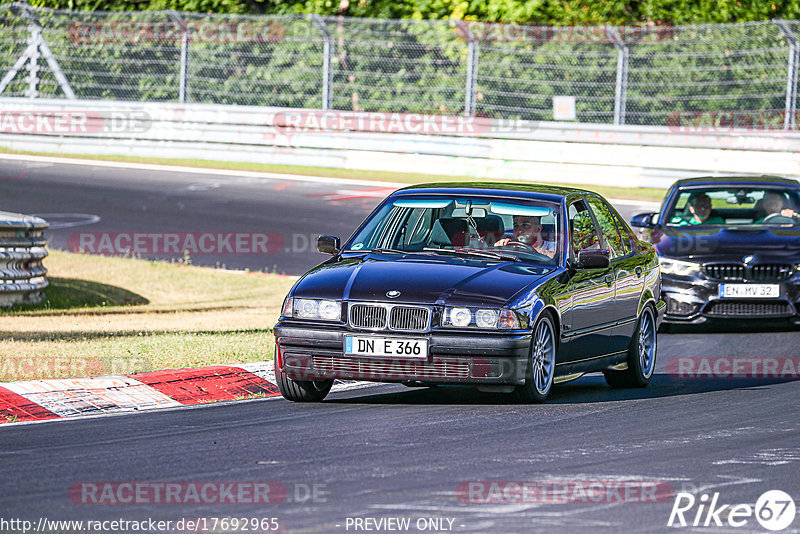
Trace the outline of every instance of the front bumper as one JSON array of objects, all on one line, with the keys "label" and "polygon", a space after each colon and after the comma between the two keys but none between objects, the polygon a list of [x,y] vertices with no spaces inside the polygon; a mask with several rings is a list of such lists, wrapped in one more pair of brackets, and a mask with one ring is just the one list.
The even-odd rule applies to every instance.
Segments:
[{"label": "front bumper", "polygon": [[532,334],[523,332],[505,333],[468,333],[458,332],[397,335],[391,332],[390,337],[424,338],[428,340],[429,354],[420,358],[344,356],[344,337],[349,334],[362,336],[379,334],[350,331],[341,327],[310,325],[279,324],[275,327],[278,366],[290,379],[303,380],[349,379],[382,382],[400,382],[411,381],[436,384],[518,385],[524,382]]},{"label": "front bumper", "polygon": [[662,298],[668,303],[664,319],[666,323],[679,324],[700,324],[712,319],[786,319],[800,323],[800,281],[795,277],[780,283],[780,298],[749,298],[741,299],[719,297],[719,287],[722,282],[705,279],[683,279],[662,275]]}]

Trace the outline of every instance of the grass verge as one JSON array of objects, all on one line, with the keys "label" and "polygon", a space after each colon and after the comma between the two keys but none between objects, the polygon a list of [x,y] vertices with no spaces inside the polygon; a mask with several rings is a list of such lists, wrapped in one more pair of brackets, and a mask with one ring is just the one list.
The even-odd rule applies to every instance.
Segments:
[{"label": "grass verge", "polygon": [[[194,159],[149,158],[126,156],[100,156],[11,151],[0,147],[0,153],[7,153],[54,157],[63,157],[88,160],[94,160],[191,167],[239,171],[266,172],[294,175],[356,179],[381,182],[394,182],[408,184],[414,184],[430,182],[462,182],[485,181],[472,176],[444,176],[421,173],[408,173],[383,171],[353,170],[319,167],[237,162],[211,161]],[[553,184],[557,185],[565,185],[597,192],[606,197],[613,198],[649,201],[661,201],[664,195],[664,190],[652,188],[631,188],[582,184]],[[513,182],[516,180],[505,180],[495,179],[494,182]]]},{"label": "grass verge", "polygon": [[236,272],[131,258],[107,257],[52,251],[45,261],[51,283],[41,304],[20,306],[1,311],[0,344],[0,381],[95,376],[132,373],[162,369],[239,363],[272,359],[272,327],[276,322],[283,299],[293,283],[293,278],[273,274]]}]

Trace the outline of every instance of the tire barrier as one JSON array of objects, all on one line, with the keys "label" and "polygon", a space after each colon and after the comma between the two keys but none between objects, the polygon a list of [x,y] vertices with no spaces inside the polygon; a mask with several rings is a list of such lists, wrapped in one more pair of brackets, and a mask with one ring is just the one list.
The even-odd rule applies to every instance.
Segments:
[{"label": "tire barrier", "polygon": [[46,239],[43,234],[50,224],[41,218],[8,212],[0,212],[0,306],[6,307],[19,303],[39,303],[43,297],[43,291],[49,284],[46,276],[47,270],[41,262],[48,254],[46,247]]}]

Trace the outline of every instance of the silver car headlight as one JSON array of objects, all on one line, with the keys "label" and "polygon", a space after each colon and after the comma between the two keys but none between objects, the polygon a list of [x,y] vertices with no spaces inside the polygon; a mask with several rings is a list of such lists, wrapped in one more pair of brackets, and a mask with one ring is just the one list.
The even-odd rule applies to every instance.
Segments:
[{"label": "silver car headlight", "polygon": [[292,318],[303,319],[312,319],[330,321],[340,321],[342,305],[341,301],[320,299],[294,298],[287,298],[284,304],[283,311],[283,316]]},{"label": "silver car headlight", "polygon": [[463,307],[445,307],[442,325],[445,327],[490,329],[507,330],[520,329],[520,321],[517,313],[509,309],[497,309],[485,308],[475,309]]},{"label": "silver car headlight", "polygon": [[664,274],[680,276],[686,277],[700,271],[700,264],[696,263],[660,257],[659,259],[660,263],[661,271]]}]

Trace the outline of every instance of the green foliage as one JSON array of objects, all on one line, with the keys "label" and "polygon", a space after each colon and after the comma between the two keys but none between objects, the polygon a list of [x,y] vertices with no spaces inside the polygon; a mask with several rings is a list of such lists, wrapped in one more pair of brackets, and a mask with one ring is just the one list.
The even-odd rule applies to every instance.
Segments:
[{"label": "green foliage", "polygon": [[[118,28],[121,22],[142,22],[154,26],[177,23],[164,9],[179,10],[190,24],[210,23],[217,28],[257,23],[271,28],[267,39],[232,40],[192,38],[189,47],[187,102],[304,108],[321,108],[324,33],[307,14],[349,15],[324,19],[332,44],[332,107],[338,110],[410,112],[458,115],[465,107],[469,31],[480,35],[474,106],[478,116],[552,121],[553,96],[575,96],[578,122],[612,123],[619,52],[602,24],[608,21],[624,34],[629,55],[626,124],[665,125],[680,112],[742,110],[757,112],[784,109],[788,45],[777,24],[751,21],[748,25],[671,27],[668,23],[730,22],[778,17],[800,20],[800,0],[765,2],[750,0],[669,0],[625,1],[479,0],[149,0],[135,4],[113,0],[34,0],[40,5],[81,9],[109,9],[111,14],[83,11],[71,13],[39,11],[44,36],[78,98],[141,101],[178,101],[181,51],[180,31],[168,38],[134,39],[103,35],[80,38],[82,25]],[[26,22],[8,8],[0,12],[0,63],[6,70],[24,50],[29,34]],[[42,97],[62,96],[52,72],[42,63],[38,91]],[[560,24],[560,29],[527,26],[536,31],[520,36],[521,27],[483,23],[476,20]],[[24,96],[28,87],[23,70],[6,90],[3,96]],[[790,29],[800,36],[800,26],[792,21]],[[204,11],[221,11],[227,15],[207,15]],[[270,13],[252,18],[252,12]]]},{"label": "green foliage", "polygon": [[763,20],[775,18],[800,19],[800,2],[796,0],[649,0],[642,1],[624,0],[139,0],[32,0],[31,5],[60,9],[121,11],[142,10],[168,10],[208,13],[309,14],[338,15],[379,18],[451,19],[494,22],[548,24],[592,24],[655,21],[672,24],[728,23]]}]

